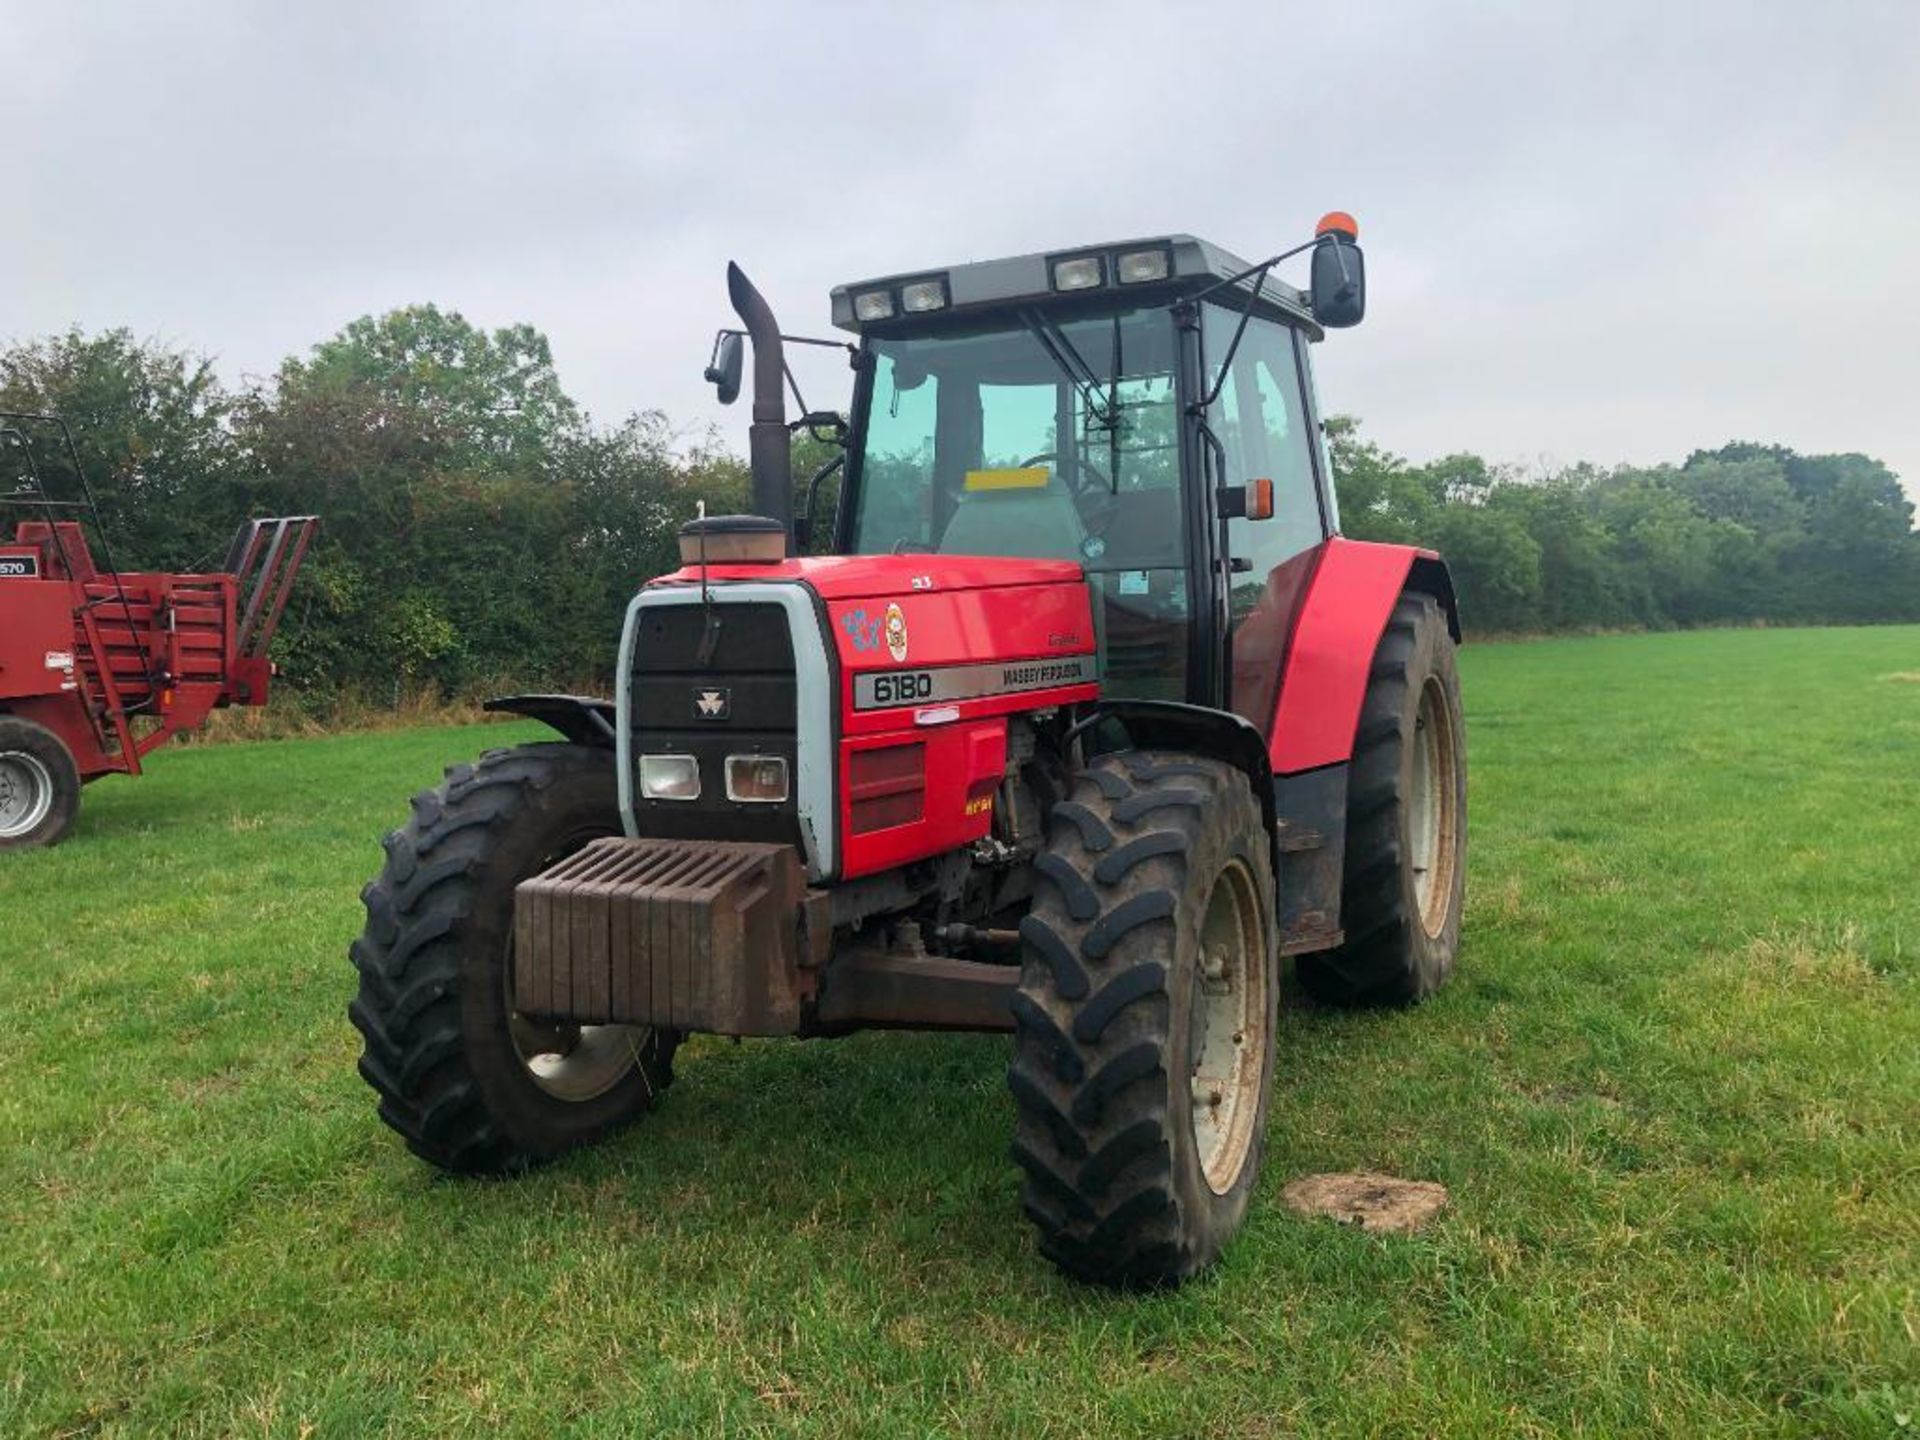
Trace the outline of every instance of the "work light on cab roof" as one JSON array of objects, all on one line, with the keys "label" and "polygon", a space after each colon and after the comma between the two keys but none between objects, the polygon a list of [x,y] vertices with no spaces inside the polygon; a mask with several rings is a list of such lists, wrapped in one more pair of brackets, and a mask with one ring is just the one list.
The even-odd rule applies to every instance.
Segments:
[{"label": "work light on cab roof", "polygon": [[1290,305],[1306,317],[1333,328],[1358,321],[1317,314],[1333,296],[1295,290],[1271,277],[1272,266],[1306,249],[1341,249],[1350,273],[1358,271],[1357,224],[1344,212],[1331,212],[1320,221],[1313,240],[1254,265],[1191,235],[1172,235],[957,265],[938,273],[876,278],[836,287],[831,296],[834,323],[855,330],[902,320],[913,314],[1044,300],[1057,295],[1084,295],[1134,287],[1169,286],[1192,289],[1192,282],[1226,282],[1243,288],[1259,280],[1264,298]]},{"label": "work light on cab roof", "polygon": [[[833,339],[786,334],[738,265],[726,274],[738,326],[717,335],[706,371],[723,403],[750,389],[751,516],[698,517],[680,531],[681,568],[642,585],[627,607],[612,699],[522,694],[492,704],[551,724],[567,743],[497,751],[415,805],[367,899],[355,1014],[382,1117],[421,1155],[452,1170],[512,1171],[613,1131],[659,1102],[684,1035],[830,1036],[872,1026],[1012,1032],[1013,1151],[1040,1251],[1073,1276],[1122,1287],[1176,1283],[1213,1261],[1250,1204],[1269,1118],[1282,956],[1293,955],[1302,987],[1327,1003],[1410,1004],[1446,980],[1458,942],[1465,841],[1465,776],[1452,583],[1435,553],[1344,539],[1321,433],[1310,346],[1364,315],[1364,271],[1354,223],[1336,212],[1308,242],[1254,264],[1188,234],[1147,237],[876,276],[832,290]],[[841,352],[852,377],[844,410],[810,410],[787,358],[801,344]],[[829,451],[795,506],[791,437],[799,431]],[[1279,278],[1281,262],[1311,251],[1305,290]],[[460,859],[428,886],[418,856]]]}]

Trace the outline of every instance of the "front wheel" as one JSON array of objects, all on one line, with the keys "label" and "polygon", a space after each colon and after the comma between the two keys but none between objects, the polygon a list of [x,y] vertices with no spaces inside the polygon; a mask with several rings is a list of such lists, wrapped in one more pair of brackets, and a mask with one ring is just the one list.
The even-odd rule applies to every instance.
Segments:
[{"label": "front wheel", "polygon": [[614,764],[610,751],[570,744],[534,744],[489,752],[477,765],[453,767],[440,787],[414,797],[410,821],[384,839],[387,863],[362,893],[367,925],[349,951],[361,983],[347,1014],[365,1040],[359,1071],[380,1097],[379,1113],[417,1155],[449,1171],[514,1171],[604,1136],[649,1109],[669,1083],[677,1033],[645,1027],[565,1025],[523,1016],[513,1010],[512,913],[515,886],[595,839],[619,833]]},{"label": "front wheel", "polygon": [[1013,1156],[1025,1172],[1024,1207],[1039,1229],[1042,1252],[1076,1278],[1126,1287],[1174,1284],[1209,1264],[1242,1222],[1259,1168],[1273,1062],[1277,996],[1272,869],[1262,814],[1244,774],[1221,762],[1189,755],[1132,752],[1098,759],[1076,777],[1074,796],[1053,809],[1051,842],[1035,863],[1036,896],[1021,929],[1026,954],[1013,1002],[1017,1036],[1008,1079],[1018,1110]]},{"label": "front wheel", "polygon": [[81,782],[74,759],[64,742],[51,730],[20,717],[0,715],[0,850],[44,847],[59,843],[72,830],[80,805]]}]

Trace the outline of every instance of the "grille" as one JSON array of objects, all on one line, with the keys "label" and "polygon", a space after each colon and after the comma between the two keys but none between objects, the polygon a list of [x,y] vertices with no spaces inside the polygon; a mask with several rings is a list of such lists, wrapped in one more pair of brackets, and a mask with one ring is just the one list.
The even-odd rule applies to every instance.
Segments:
[{"label": "grille", "polygon": [[[800,843],[796,800],[775,804],[744,804],[726,799],[723,764],[729,754],[762,754],[785,759],[790,776],[798,774],[796,669],[787,611],[776,603],[716,603],[643,606],[637,617],[632,670],[629,676],[633,755],[672,753],[694,756],[701,773],[701,795],[694,801],[647,800],[634,777],[634,815],[639,832],[650,837]],[[700,697],[722,691],[725,703],[718,714],[702,714]]]}]

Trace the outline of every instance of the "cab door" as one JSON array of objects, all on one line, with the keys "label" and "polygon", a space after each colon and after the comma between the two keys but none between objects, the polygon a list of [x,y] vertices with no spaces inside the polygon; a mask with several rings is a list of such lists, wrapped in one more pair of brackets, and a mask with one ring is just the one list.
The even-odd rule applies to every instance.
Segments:
[{"label": "cab door", "polygon": [[[1234,351],[1208,419],[1226,455],[1222,485],[1242,485],[1259,478],[1273,482],[1274,513],[1266,520],[1235,518],[1225,521],[1228,562],[1228,707],[1265,731],[1273,719],[1286,642],[1299,601],[1322,546],[1333,526],[1303,334],[1278,320],[1255,315]],[[1202,336],[1208,355],[1224,355],[1240,316],[1230,308],[1207,306]]]}]

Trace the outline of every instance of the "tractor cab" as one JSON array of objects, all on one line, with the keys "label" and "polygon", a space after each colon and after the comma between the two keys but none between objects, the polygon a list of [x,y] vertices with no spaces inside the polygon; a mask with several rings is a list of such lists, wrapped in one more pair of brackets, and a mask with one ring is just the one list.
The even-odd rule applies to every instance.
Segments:
[{"label": "tractor cab", "polygon": [[1068,559],[1081,565],[1093,594],[1103,682],[1109,695],[1229,707],[1249,716],[1272,705],[1271,684],[1234,685],[1237,644],[1246,671],[1264,681],[1273,675],[1272,642],[1286,618],[1261,613],[1291,596],[1269,579],[1332,535],[1338,523],[1307,348],[1330,325],[1356,324],[1363,311],[1363,264],[1351,219],[1335,214],[1321,223],[1314,250],[1314,288],[1306,293],[1271,276],[1279,257],[1254,266],[1205,241],[1182,235],[962,265],[841,285],[832,292],[833,323],[859,336],[852,355],[856,376],[832,549],[841,554],[931,554]]}]

